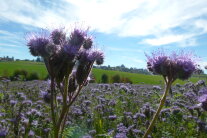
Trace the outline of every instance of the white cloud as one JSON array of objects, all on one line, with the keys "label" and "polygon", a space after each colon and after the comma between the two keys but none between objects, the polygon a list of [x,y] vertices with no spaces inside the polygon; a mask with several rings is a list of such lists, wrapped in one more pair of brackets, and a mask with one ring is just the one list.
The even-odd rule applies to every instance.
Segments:
[{"label": "white cloud", "polygon": [[[55,3],[55,1],[20,0],[17,2],[14,0],[1,1],[0,10],[0,18],[6,20],[20,23],[37,27],[47,27],[66,26],[70,28],[71,23],[78,22],[91,26],[91,29],[94,30],[105,33],[114,33],[120,36],[136,36],[134,37],[143,36],[154,36],[155,38],[143,40],[146,43],[157,46],[176,42],[189,44],[189,46],[196,42],[195,40],[190,40],[189,34],[195,33],[193,37],[201,34],[198,32],[207,33],[207,20],[202,17],[207,14],[207,4],[206,0],[164,0],[105,0],[61,0]],[[175,28],[185,29],[185,34],[181,34],[175,31]]]},{"label": "white cloud", "polygon": [[197,44],[196,40],[193,37],[197,35],[198,34],[181,34],[179,35],[169,35],[159,36],[155,38],[149,38],[142,41],[141,43],[147,44],[153,46],[158,46],[167,45],[172,43],[176,43],[178,46],[183,47],[196,46]]},{"label": "white cloud", "polygon": [[189,36],[179,35],[170,35],[166,36],[157,38],[147,39],[146,39],[142,42],[145,43],[155,46],[166,45],[166,44],[178,42],[183,40],[184,39],[185,39]]},{"label": "white cloud", "polygon": [[195,21],[195,23],[196,27],[197,27],[203,30],[205,34],[207,31],[207,20],[202,19],[200,20]]}]

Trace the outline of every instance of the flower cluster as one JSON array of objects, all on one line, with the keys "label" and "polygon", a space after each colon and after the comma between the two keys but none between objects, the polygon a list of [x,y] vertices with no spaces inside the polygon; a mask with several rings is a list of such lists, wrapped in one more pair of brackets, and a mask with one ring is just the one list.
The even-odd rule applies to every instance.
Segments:
[{"label": "flower cluster", "polygon": [[63,80],[64,76],[71,73],[76,63],[78,64],[77,71],[78,77],[81,69],[81,73],[86,73],[88,68],[95,62],[99,65],[103,63],[104,56],[102,52],[97,50],[92,50],[93,41],[92,37],[87,35],[87,31],[75,28],[67,38],[66,33],[63,28],[60,29],[55,29],[49,33],[50,32],[46,30],[39,33],[35,33],[29,36],[28,38],[27,47],[28,45],[30,51],[33,56],[41,56],[44,60],[49,73],[51,77],[53,77],[59,82]]},{"label": "flower cluster", "polygon": [[195,57],[190,53],[181,52],[178,54],[175,52],[170,53],[172,54],[165,54],[167,53],[162,50],[160,50],[155,52],[154,53],[153,51],[152,56],[145,55],[147,56],[147,66],[149,70],[155,74],[163,75],[164,76],[174,80],[178,78],[178,79],[185,80],[189,78],[196,69]]},{"label": "flower cluster", "polygon": [[207,111],[207,94],[204,94],[198,98],[198,102],[199,101],[202,108],[206,111]]},{"label": "flower cluster", "polygon": [[[87,30],[83,30],[75,28],[67,38],[66,32],[62,29],[56,29],[48,33],[50,31],[46,31],[39,34],[35,34],[28,38],[27,46],[29,47],[30,51],[33,56],[41,56],[44,60],[47,69],[50,76],[51,80],[50,86],[51,90],[47,92],[42,92],[42,96],[46,102],[51,104],[51,111],[52,119],[53,123],[54,137],[59,137],[59,135],[62,135],[66,120],[69,108],[73,103],[76,99],[80,92],[83,86],[87,85],[89,80],[88,79],[94,63],[100,65],[104,62],[104,57],[103,52],[96,50],[92,49],[93,41],[92,37],[87,35]],[[56,99],[60,99],[58,101],[62,102],[61,113],[57,114],[55,110],[59,110],[58,109],[60,105],[58,105]],[[62,98],[58,96],[56,88],[58,88],[61,94]],[[61,131],[61,134],[58,133]],[[15,104],[14,102],[11,103]]]}]

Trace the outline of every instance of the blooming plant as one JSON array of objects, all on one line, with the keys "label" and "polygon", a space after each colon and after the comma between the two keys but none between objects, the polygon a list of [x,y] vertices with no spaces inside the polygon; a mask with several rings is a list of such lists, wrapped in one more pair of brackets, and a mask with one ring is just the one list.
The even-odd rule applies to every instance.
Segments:
[{"label": "blooming plant", "polygon": [[[44,61],[51,80],[50,87],[50,91],[44,95],[50,105],[51,111],[51,115],[53,126],[54,137],[56,138],[61,137],[63,132],[66,120],[70,107],[74,102],[79,94],[83,86],[87,85],[89,76],[94,63],[99,65],[103,63],[104,57],[103,53],[100,51],[92,49],[93,41],[92,37],[87,34],[88,30],[84,30],[75,28],[67,38],[66,32],[62,29],[56,29],[48,33],[48,31],[43,32],[34,34],[28,38],[27,46],[29,47],[30,53],[34,56],[41,56]],[[60,92],[62,103],[60,104],[56,101]]]},{"label": "blooming plant", "polygon": [[196,69],[195,56],[192,55],[194,54],[189,53],[181,52],[178,54],[175,52],[170,53],[172,54],[166,54],[163,50],[159,50],[159,51],[154,52],[153,51],[152,56],[145,55],[147,56],[147,64],[148,70],[154,73],[154,74],[158,74],[163,76],[165,83],[166,86],[165,91],[160,101],[160,104],[148,128],[145,134],[144,133],[144,138],[147,138],[152,129],[154,124],[157,119],[160,112],[165,102],[167,94],[170,89],[173,82],[177,79],[185,80],[189,78],[193,73]]}]

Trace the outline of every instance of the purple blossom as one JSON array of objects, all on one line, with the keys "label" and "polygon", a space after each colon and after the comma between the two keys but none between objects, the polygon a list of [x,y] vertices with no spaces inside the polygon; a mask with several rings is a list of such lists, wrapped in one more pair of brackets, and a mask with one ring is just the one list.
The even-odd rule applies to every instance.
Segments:
[{"label": "purple blossom", "polygon": [[159,86],[153,86],[153,90],[158,91],[162,90],[161,89],[161,87]]},{"label": "purple blossom", "polygon": [[92,47],[93,43],[93,38],[91,37],[87,37],[89,38],[85,38],[85,41],[83,45],[84,49],[90,49]]},{"label": "purple blossom", "polygon": [[56,29],[52,31],[50,36],[53,41],[54,44],[59,45],[60,43],[65,41],[66,39],[66,33],[62,31],[64,30],[62,28],[60,29]]},{"label": "purple blossom", "polygon": [[117,125],[117,128],[118,132],[123,133],[127,133],[128,132],[128,128],[123,125],[125,124],[121,123]]},{"label": "purple blossom", "polygon": [[13,106],[17,104],[17,101],[13,100],[10,100],[10,104]]},{"label": "purple blossom", "polygon": [[29,46],[30,52],[33,56],[40,56],[44,57],[48,55],[48,53],[46,51],[46,45],[49,44],[49,40],[50,42],[49,38],[45,32],[41,32],[41,33],[38,34],[37,32],[35,35],[35,33],[29,36],[27,39],[28,42],[27,43],[28,48]]},{"label": "purple blossom", "polygon": [[0,136],[1,138],[5,138],[7,136],[7,132],[4,130],[0,130]]},{"label": "purple blossom", "polygon": [[149,70],[150,71],[156,74],[157,74],[169,77],[169,78],[174,80],[178,78],[182,80],[185,80],[189,78],[196,69],[195,57],[190,53],[187,53],[181,52],[178,54],[177,54],[174,52],[169,55],[168,55],[163,51],[159,50],[161,51],[153,52],[151,57],[147,55],[147,66]]},{"label": "purple blossom", "polygon": [[207,94],[203,94],[205,95],[200,96],[198,99],[198,100],[201,104],[201,106],[206,112],[207,110]]},{"label": "purple blossom", "polygon": [[201,95],[207,94],[207,88],[205,87],[201,89],[198,91],[198,94]]},{"label": "purple blossom", "polygon": [[68,59],[73,59],[75,56],[76,55],[78,54],[78,50],[80,50],[78,48],[72,45],[65,43],[63,46],[63,50],[66,56],[70,58]]},{"label": "purple blossom", "polygon": [[50,93],[43,91],[41,91],[41,96],[46,103],[50,103],[51,98]]},{"label": "purple blossom", "polygon": [[126,133],[117,133],[115,137],[116,138],[127,138]]},{"label": "purple blossom", "polygon": [[30,130],[28,135],[31,137],[31,136],[35,136],[35,135],[34,131]]},{"label": "purple blossom", "polygon": [[32,105],[32,101],[30,100],[25,100],[22,102],[25,106],[26,103],[27,106],[31,106]]},{"label": "purple blossom", "polygon": [[75,28],[73,32],[71,33],[69,41],[69,44],[73,46],[79,47],[78,50],[84,42],[86,36],[86,32],[88,32],[80,29]]},{"label": "purple blossom", "polygon": [[104,55],[103,52],[102,52],[98,50],[94,50],[90,52],[89,55],[88,54],[90,60],[92,61],[96,61],[96,64],[99,65],[103,64],[104,59]]},{"label": "purple blossom", "polygon": [[111,119],[112,121],[117,119],[117,116],[115,115],[111,115],[108,117],[110,121]]}]

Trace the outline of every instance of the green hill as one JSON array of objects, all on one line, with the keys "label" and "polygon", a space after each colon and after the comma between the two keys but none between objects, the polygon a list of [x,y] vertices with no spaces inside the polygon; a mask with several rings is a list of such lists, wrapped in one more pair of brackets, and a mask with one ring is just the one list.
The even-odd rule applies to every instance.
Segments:
[{"label": "green hill", "polygon": [[[44,64],[42,63],[33,62],[25,61],[15,61],[13,62],[0,62],[0,75],[3,76],[10,76],[15,72],[13,71],[23,69],[27,71],[29,72],[27,73],[36,72],[37,72],[40,78],[43,79],[47,76],[47,72]],[[113,75],[118,74],[122,77],[127,77],[135,84],[163,84],[163,80],[161,76],[153,75],[147,75],[131,73],[116,71],[107,70],[97,69],[93,69],[92,73],[96,80],[96,82],[100,82],[102,74],[107,74],[110,79]],[[194,77],[190,79],[190,81],[195,82],[196,82],[200,79],[196,77]],[[177,80],[175,83],[178,83],[183,84],[187,82],[185,81]]]}]

